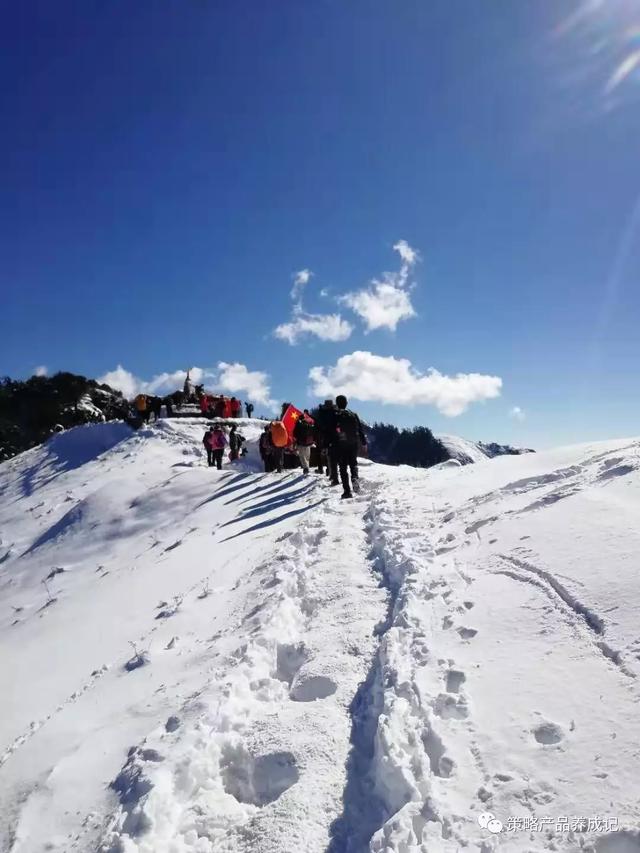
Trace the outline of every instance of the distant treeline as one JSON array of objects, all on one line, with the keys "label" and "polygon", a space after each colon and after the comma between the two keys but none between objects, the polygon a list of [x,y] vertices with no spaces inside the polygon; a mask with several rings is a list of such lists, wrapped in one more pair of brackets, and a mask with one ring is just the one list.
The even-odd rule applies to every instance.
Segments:
[{"label": "distant treeline", "polygon": [[82,376],[66,372],[61,372],[49,377],[32,377],[25,381],[17,381],[7,377],[0,381],[0,461],[10,458],[23,451],[43,443],[58,427],[67,428],[83,424],[127,417],[129,407],[122,394],[108,386]]},{"label": "distant treeline", "polygon": [[403,464],[418,467],[427,468],[449,459],[450,455],[442,444],[427,427],[420,426],[409,429],[399,429],[391,424],[375,423],[367,428],[369,447],[369,457],[373,461],[396,465]]}]

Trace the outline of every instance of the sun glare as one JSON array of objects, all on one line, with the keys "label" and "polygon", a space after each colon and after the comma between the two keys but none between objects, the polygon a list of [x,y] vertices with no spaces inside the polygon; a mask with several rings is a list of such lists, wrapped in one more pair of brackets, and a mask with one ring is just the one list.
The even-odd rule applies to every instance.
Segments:
[{"label": "sun glare", "polygon": [[555,38],[572,42],[589,65],[589,75],[605,98],[632,93],[631,87],[635,86],[638,92],[640,81],[640,2],[636,0],[584,0],[556,25],[553,32]]}]

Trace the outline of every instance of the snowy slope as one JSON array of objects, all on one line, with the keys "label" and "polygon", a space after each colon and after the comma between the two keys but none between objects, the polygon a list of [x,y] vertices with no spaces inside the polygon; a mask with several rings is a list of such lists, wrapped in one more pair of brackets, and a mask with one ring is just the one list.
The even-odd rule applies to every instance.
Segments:
[{"label": "snowy slope", "polygon": [[462,464],[468,464],[485,461],[487,459],[502,455],[517,455],[534,452],[528,449],[516,448],[495,443],[488,444],[481,442],[476,442],[457,436],[445,435],[436,436],[450,455],[450,458],[458,461]]},{"label": "snowy slope", "polygon": [[436,437],[443,445],[449,454],[451,458],[459,461],[463,464],[467,464],[486,461],[488,457],[480,448],[477,443],[458,436],[446,435],[437,435]]},{"label": "snowy slope", "polygon": [[[255,445],[262,423],[243,420],[241,429],[252,441],[250,457],[219,472],[203,467],[201,420],[161,422],[135,434],[119,423],[80,427],[0,466],[0,696],[0,850],[24,853],[52,850],[139,853],[232,853],[480,851],[640,851],[640,767],[638,741],[640,493],[640,441],[617,441],[494,460],[491,464],[426,471],[362,463],[363,495],[345,504],[323,478],[260,473]],[[491,812],[504,824],[499,834],[479,825],[478,817]]]}]

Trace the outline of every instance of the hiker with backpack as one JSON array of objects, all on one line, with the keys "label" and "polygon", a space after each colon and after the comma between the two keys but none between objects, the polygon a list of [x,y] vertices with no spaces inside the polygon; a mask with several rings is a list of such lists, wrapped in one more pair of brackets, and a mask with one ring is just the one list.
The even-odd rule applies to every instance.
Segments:
[{"label": "hiker with backpack", "polygon": [[259,448],[259,452],[264,465],[265,472],[268,473],[273,470],[272,463],[271,447],[270,424],[266,424],[260,437],[258,444]]},{"label": "hiker with backpack", "polygon": [[297,453],[303,470],[304,475],[309,474],[311,446],[314,444],[314,431],[313,424],[310,418],[308,410],[304,409],[304,416],[297,419],[293,432],[293,437],[296,444]]},{"label": "hiker with backpack", "polygon": [[328,448],[335,407],[333,401],[329,399],[324,401],[318,408],[315,413],[314,438],[318,454],[318,464],[317,473],[323,474],[326,465],[328,475],[331,476],[331,469]]},{"label": "hiker with backpack", "polygon": [[150,414],[148,403],[148,397],[144,394],[140,393],[135,397],[134,403],[138,416],[144,423],[148,423]]},{"label": "hiker with backpack", "polygon": [[203,437],[202,442],[205,448],[207,455],[207,462],[209,467],[212,467],[214,463],[214,453],[213,426],[208,428]]},{"label": "hiker with backpack", "polygon": [[229,443],[230,453],[229,457],[232,462],[239,459],[241,447],[245,440],[244,436],[237,431],[237,425],[233,424],[231,427],[229,437]]},{"label": "hiker with backpack", "polygon": [[[337,395],[336,400],[336,407],[334,411],[329,440],[329,454],[334,466],[338,468],[343,488],[342,499],[352,498],[352,489],[358,493],[360,489],[357,459],[358,451],[360,446],[366,451],[366,438],[358,415],[347,407],[347,398],[343,395]],[[331,486],[339,484],[334,468],[331,481]],[[351,474],[351,484],[349,478]]]},{"label": "hiker with backpack", "polygon": [[162,405],[162,401],[159,397],[155,396],[150,399],[149,407],[151,411],[154,415],[154,420],[158,421],[160,417]]},{"label": "hiker with backpack", "polygon": [[220,472],[222,469],[222,458],[224,455],[224,450],[227,445],[227,438],[222,429],[221,424],[216,424],[211,431],[211,435],[209,439],[209,445],[211,448],[212,454],[212,459],[211,466],[215,462],[216,467]]},{"label": "hiker with backpack", "polygon": [[247,418],[251,418],[254,410],[254,406],[253,404],[249,402],[245,402],[245,404],[246,414]]},{"label": "hiker with backpack", "polygon": [[285,426],[281,420],[280,421],[271,421],[269,437],[271,462],[271,470],[275,470],[278,474],[282,472],[284,464],[284,449],[289,442],[289,437]]}]

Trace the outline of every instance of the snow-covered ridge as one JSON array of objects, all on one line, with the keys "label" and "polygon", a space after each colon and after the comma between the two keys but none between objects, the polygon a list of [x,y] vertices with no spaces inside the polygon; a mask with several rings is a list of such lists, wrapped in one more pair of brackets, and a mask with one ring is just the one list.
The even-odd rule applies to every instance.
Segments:
[{"label": "snow-covered ridge", "polygon": [[485,461],[486,459],[504,455],[518,455],[535,452],[529,449],[518,448],[492,443],[475,442],[458,436],[446,435],[437,435],[437,439],[441,442],[452,459],[459,461],[463,465]]},{"label": "snow-covered ridge", "polygon": [[[118,423],[79,427],[0,466],[0,693],[5,699],[0,720],[0,849],[18,853],[101,850],[105,853],[365,853],[532,851],[611,853],[640,849],[640,768],[637,755],[640,647],[637,630],[640,493],[640,441],[616,441],[497,459],[490,464],[423,470],[362,463],[363,495],[344,503],[324,478],[260,473],[256,444],[263,422],[241,421],[250,455],[218,472],[203,466],[202,421],[161,421],[135,433]],[[494,836],[477,818],[490,811],[504,827]]]}]

